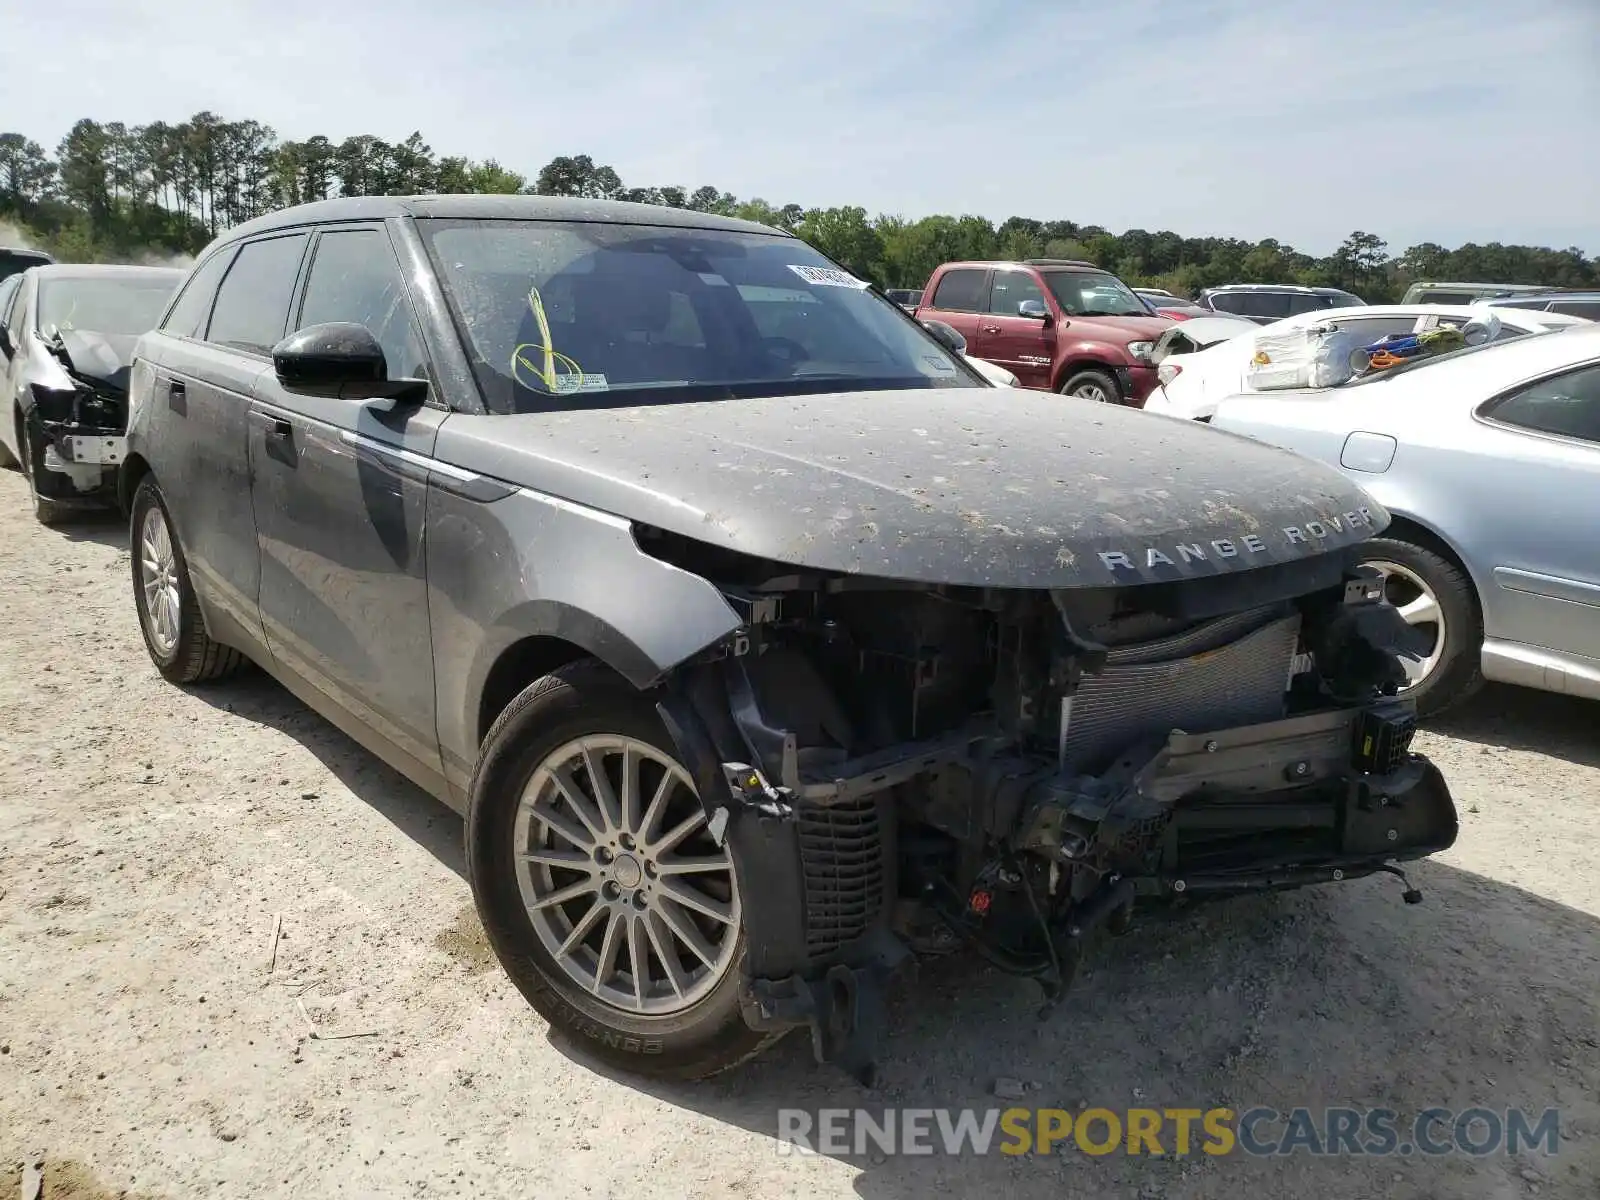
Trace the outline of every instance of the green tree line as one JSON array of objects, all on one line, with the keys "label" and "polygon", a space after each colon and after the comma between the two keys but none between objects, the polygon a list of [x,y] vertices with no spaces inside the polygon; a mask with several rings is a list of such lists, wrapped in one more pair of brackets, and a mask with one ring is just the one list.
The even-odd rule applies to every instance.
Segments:
[{"label": "green tree line", "polygon": [[939,263],[956,259],[1082,258],[1115,272],[1131,284],[1165,287],[1182,295],[1225,283],[1294,283],[1343,287],[1373,302],[1396,298],[1415,279],[1485,280],[1565,287],[1600,287],[1600,258],[1588,258],[1582,249],[1471,243],[1452,249],[1429,242],[1392,254],[1380,236],[1357,230],[1327,257],[1310,256],[1274,239],[1188,238],[1174,232],[1133,229],[1117,234],[1097,225],[1014,216],[998,224],[977,215],[872,216],[861,206],[815,208],[737,197],[714,186],[626,186],[615,170],[584,155],[554,157],[531,179],[493,161],[436,154],[418,132],[395,144],[371,135],[282,141],[268,125],[201,112],[178,124],[78,121],[52,153],[22,133],[0,133],[0,218],[66,261],[99,261],[194,253],[222,229],[280,207],[335,196],[434,193],[521,193],[629,200],[742,217],[792,231],[859,275],[884,286],[919,287]]}]

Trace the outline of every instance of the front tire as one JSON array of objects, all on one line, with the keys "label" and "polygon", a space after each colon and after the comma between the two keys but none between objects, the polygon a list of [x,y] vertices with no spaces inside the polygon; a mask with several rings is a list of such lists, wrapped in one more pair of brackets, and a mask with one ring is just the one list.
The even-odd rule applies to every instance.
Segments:
[{"label": "front tire", "polygon": [[1082,370],[1069,375],[1060,388],[1061,394],[1098,403],[1122,404],[1123,399],[1121,391],[1114,377],[1103,370]]},{"label": "front tire", "polygon": [[19,422],[17,433],[21,459],[19,466],[27,480],[32,508],[37,522],[46,526],[60,525],[70,518],[74,510],[69,506],[41,495],[37,485],[36,468],[33,459],[31,442],[26,428]]},{"label": "front tire", "polygon": [[702,1078],[733,1066],[755,1054],[771,1038],[748,1027],[740,1016],[739,993],[745,946],[738,879],[730,854],[710,838],[697,794],[649,700],[601,664],[585,660],[563,668],[526,688],[496,720],[485,741],[469,792],[466,865],[480,919],[500,963],[529,1003],[551,1024],[612,1065],[661,1078]]},{"label": "front tire", "polygon": [[1433,716],[1473,696],[1484,684],[1481,670],[1482,620],[1472,583],[1459,567],[1432,549],[1399,539],[1377,538],[1361,544],[1360,563],[1376,568],[1384,577],[1385,597],[1413,627],[1433,636],[1431,650],[1420,664],[1402,659],[1411,680],[1401,694],[1415,701],[1419,716]]},{"label": "front tire", "polygon": [[207,634],[184,557],[159,488],[152,475],[146,475],[135,490],[130,513],[130,539],[134,593],[141,631],[151,659],[165,679],[173,683],[186,684],[220,679],[236,671],[244,660],[239,651],[212,640]]}]

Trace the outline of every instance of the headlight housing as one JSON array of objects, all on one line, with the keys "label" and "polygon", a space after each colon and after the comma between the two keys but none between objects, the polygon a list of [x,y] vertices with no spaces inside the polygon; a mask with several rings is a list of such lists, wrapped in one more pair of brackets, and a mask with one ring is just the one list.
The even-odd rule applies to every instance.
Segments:
[{"label": "headlight housing", "polygon": [[1127,344],[1126,348],[1130,356],[1140,361],[1148,363],[1151,359],[1155,343],[1151,341],[1135,341]]}]

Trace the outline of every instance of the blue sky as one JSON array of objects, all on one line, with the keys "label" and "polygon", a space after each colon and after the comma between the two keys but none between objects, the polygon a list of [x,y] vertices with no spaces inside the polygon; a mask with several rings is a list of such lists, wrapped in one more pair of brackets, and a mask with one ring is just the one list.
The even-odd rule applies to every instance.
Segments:
[{"label": "blue sky", "polygon": [[1323,254],[1356,227],[1380,234],[1396,250],[1420,240],[1574,244],[1600,256],[1600,0],[1333,0],[919,0],[812,0],[808,5],[710,0],[450,0],[55,0],[11,7],[0,52],[0,123],[52,146],[76,118],[177,121],[200,109],[265,121],[285,137],[370,133],[396,140],[419,128],[437,152],[489,157],[530,175],[556,153],[586,153],[615,167],[627,185],[710,183],[740,196],[811,205],[862,204],[870,213],[1020,215],[1201,235],[1268,236]]}]

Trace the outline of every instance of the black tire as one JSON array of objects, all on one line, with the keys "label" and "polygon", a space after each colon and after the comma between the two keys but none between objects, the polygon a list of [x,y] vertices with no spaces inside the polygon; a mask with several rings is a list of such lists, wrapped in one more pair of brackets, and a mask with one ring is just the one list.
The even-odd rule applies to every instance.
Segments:
[{"label": "black tire", "polygon": [[511,980],[548,1023],[612,1066],[658,1078],[699,1079],[729,1069],[757,1053],[776,1036],[749,1029],[740,1015],[739,994],[745,950],[743,929],[738,932],[732,965],[714,989],[687,1010],[669,1016],[645,1017],[608,1004],[580,988],[560,967],[534,929],[516,880],[514,823],[522,791],[545,757],[574,738],[598,733],[633,737],[671,756],[673,745],[649,700],[601,663],[582,659],[526,687],[499,716],[486,738],[470,788],[466,838],[467,875],[488,941]]},{"label": "black tire", "polygon": [[19,422],[17,432],[22,458],[19,466],[28,483],[32,508],[37,521],[44,526],[55,526],[64,523],[74,515],[75,510],[70,506],[40,495],[37,485],[30,438],[25,427]]},{"label": "black tire", "polygon": [[[132,581],[139,626],[149,655],[162,676],[172,683],[187,684],[219,680],[235,672],[245,660],[239,651],[209,638],[168,509],[153,475],[146,475],[137,486],[130,509],[130,536]],[[179,601],[177,640],[170,651],[164,651],[152,637],[150,613],[141,575],[142,531],[146,514],[156,509],[165,523],[172,549]]]},{"label": "black tire", "polygon": [[1097,397],[1080,395],[1084,391],[1096,390],[1106,403],[1121,404],[1124,398],[1114,376],[1105,371],[1092,369],[1077,371],[1069,375],[1061,385],[1060,392],[1065,395],[1095,400]]},{"label": "black tire", "polygon": [[1403,693],[1415,701],[1419,716],[1433,716],[1471,697],[1482,687],[1481,654],[1484,627],[1473,583],[1457,565],[1434,550],[1412,542],[1393,538],[1376,538],[1361,544],[1358,557],[1361,562],[1389,562],[1405,568],[1419,577],[1435,597],[1444,618],[1444,643],[1438,663],[1423,681]]}]

